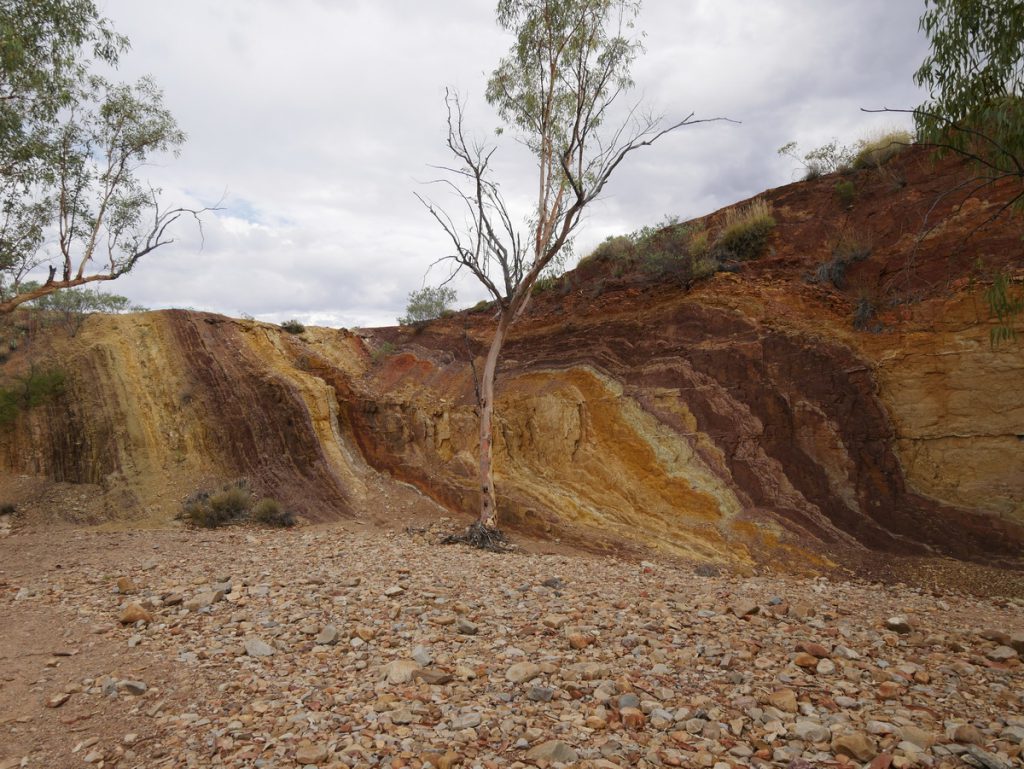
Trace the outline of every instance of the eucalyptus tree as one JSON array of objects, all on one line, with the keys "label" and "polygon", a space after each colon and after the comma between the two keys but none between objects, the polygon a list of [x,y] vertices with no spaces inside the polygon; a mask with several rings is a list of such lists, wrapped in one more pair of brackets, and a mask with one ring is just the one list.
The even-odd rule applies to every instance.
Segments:
[{"label": "eucalyptus tree", "polygon": [[486,97],[510,130],[531,151],[536,164],[535,204],[525,231],[521,230],[490,168],[496,146],[471,138],[466,128],[464,103],[456,93],[446,91],[447,145],[455,161],[442,182],[455,192],[460,211],[450,212],[430,199],[418,196],[450,239],[455,272],[466,269],[484,286],[496,305],[496,324],[478,384],[480,517],[468,533],[471,542],[484,545],[494,542],[496,529],[492,431],[496,370],[509,329],[526,309],[537,277],[559,257],[582,221],[583,210],[601,194],[613,173],[630,153],[679,128],[701,122],[692,115],[667,125],[635,103],[622,105],[632,87],[631,66],[642,51],[642,43],[631,33],[641,4],[630,0],[499,0],[496,22],[514,36],[514,43],[488,79]]},{"label": "eucalyptus tree", "polygon": [[[0,0],[0,277],[0,314],[11,312],[21,304],[69,287],[115,279],[131,270],[142,257],[171,242],[168,228],[182,216],[198,217],[201,210],[162,207],[158,192],[141,181],[138,173],[154,153],[177,152],[186,137],[163,102],[161,92],[149,77],[134,84],[114,83],[98,72],[116,65],[129,44],[127,38],[116,33],[91,0]],[[48,278],[29,288],[30,275],[48,265]]]},{"label": "eucalyptus tree", "polygon": [[[920,19],[920,28],[930,40],[930,51],[914,76],[915,83],[928,89],[928,98],[914,113],[920,137],[926,143],[967,155],[977,161],[981,168],[981,183],[1012,175],[1024,183],[1024,18],[1024,1],[1010,0],[926,0],[926,7]],[[1024,198],[1023,184],[1013,202]]]},{"label": "eucalyptus tree", "polygon": [[[931,50],[914,76],[915,82],[928,90],[928,99],[913,112],[921,141],[945,151],[952,151],[973,160],[978,173],[957,187],[970,196],[1007,178],[1014,181],[1013,195],[989,217],[991,221],[1013,207],[1019,211],[1024,205],[1024,2],[1020,0],[926,0],[926,7],[920,19],[920,28],[928,37]],[[1024,312],[1024,289],[1006,270],[996,273],[984,296],[997,323],[990,331],[992,345],[1018,336],[1014,323]]]}]

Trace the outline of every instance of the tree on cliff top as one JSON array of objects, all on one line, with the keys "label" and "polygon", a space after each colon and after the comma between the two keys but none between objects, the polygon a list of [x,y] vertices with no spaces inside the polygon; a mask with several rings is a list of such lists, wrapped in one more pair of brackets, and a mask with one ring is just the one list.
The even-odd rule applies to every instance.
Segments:
[{"label": "tree on cliff top", "polygon": [[[68,287],[117,278],[131,270],[141,257],[170,242],[167,228],[183,215],[197,216],[202,212],[186,208],[163,209],[157,191],[142,184],[136,173],[154,152],[176,152],[186,138],[163,103],[161,93],[148,77],[133,85],[113,83],[92,71],[96,66],[114,66],[128,46],[128,39],[116,33],[91,0],[0,0],[0,314],[9,313],[21,304]],[[46,282],[25,291],[25,280],[41,266],[50,265]]]},{"label": "tree on cliff top", "polygon": [[475,544],[488,544],[496,537],[496,510],[492,460],[492,427],[495,377],[502,346],[512,323],[524,312],[539,274],[558,257],[580,223],[584,209],[600,195],[613,172],[630,153],[683,126],[701,122],[691,115],[666,127],[634,104],[622,122],[613,123],[612,107],[633,86],[629,69],[643,46],[628,36],[641,3],[627,0],[500,0],[497,6],[497,24],[514,35],[514,43],[488,81],[486,97],[535,158],[537,166],[536,202],[527,233],[520,232],[489,166],[495,147],[466,136],[463,102],[452,92],[446,94],[448,146],[456,162],[442,182],[455,192],[461,208],[461,224],[437,204],[419,197],[452,242],[454,271],[469,270],[497,302],[497,323],[477,388],[479,415],[479,477],[481,497],[479,519],[467,535]]}]

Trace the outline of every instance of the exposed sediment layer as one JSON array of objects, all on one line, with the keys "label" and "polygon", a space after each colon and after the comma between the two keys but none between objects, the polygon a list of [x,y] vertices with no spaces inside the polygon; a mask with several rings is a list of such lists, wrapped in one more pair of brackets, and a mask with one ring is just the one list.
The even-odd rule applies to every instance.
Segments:
[{"label": "exposed sediment layer", "polygon": [[[897,283],[914,298],[881,309],[872,333],[851,328],[852,295],[806,279],[836,236],[822,224],[833,201],[829,180],[770,191],[780,223],[769,256],[683,289],[589,263],[536,301],[510,336],[499,373],[495,457],[500,515],[511,525],[598,542],[636,541],[695,559],[739,563],[806,560],[813,555],[857,548],[988,558],[1021,555],[1024,515],[1024,352],[1019,345],[989,346],[990,321],[961,276],[968,254],[950,250],[958,235],[992,207],[989,199],[943,212],[943,226],[907,245],[906,228],[930,198],[916,185],[900,194],[872,175],[861,183],[877,185],[844,223],[874,232],[872,256],[851,268],[850,276],[899,297]],[[24,414],[2,433],[0,471],[100,486],[110,515],[169,520],[190,491],[241,476],[313,522],[363,514],[387,498],[399,514],[419,494],[455,513],[476,508],[476,423],[472,360],[483,354],[493,320],[482,310],[417,327],[352,332],[317,328],[295,336],[270,325],[192,312],[169,311],[89,319],[78,337],[31,344],[6,364],[10,371],[41,354],[68,372],[65,395]],[[972,245],[975,252],[1001,255],[1012,241],[1004,228]],[[901,172],[938,184],[910,160]],[[903,269],[912,246],[916,269]]]}]

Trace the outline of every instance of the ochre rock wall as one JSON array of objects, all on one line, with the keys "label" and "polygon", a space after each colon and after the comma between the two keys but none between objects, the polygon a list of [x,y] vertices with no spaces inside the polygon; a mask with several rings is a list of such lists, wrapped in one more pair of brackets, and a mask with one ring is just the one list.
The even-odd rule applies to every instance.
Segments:
[{"label": "ochre rock wall", "polygon": [[[989,347],[990,320],[962,274],[979,254],[997,265],[1019,265],[1019,240],[1002,229],[965,250],[956,238],[995,204],[989,199],[944,211],[931,204],[927,184],[942,188],[932,172],[900,194],[886,178],[863,177],[863,196],[842,227],[872,228],[873,256],[850,270],[851,289],[844,292],[806,279],[828,255],[836,233],[821,231],[835,205],[829,179],[770,191],[779,225],[768,256],[684,289],[590,262],[537,298],[510,335],[499,372],[495,460],[500,515],[506,523],[554,537],[573,537],[599,545],[635,542],[705,561],[806,563],[859,548],[980,558],[1020,557],[1024,516],[1024,348],[1018,344]],[[24,368],[32,357],[57,363],[70,377],[65,395],[0,429],[0,473],[98,485],[110,515],[169,521],[190,492],[241,476],[312,521],[401,513],[426,499],[452,512],[471,514],[477,506],[475,405],[472,360],[482,357],[494,322],[486,311],[468,312],[424,326],[361,331],[311,329],[297,337],[270,325],[192,312],[168,311],[89,319],[77,337],[34,341],[5,365],[6,374]],[[901,299],[882,306],[874,332],[853,330],[850,313],[865,285]],[[939,214],[943,226],[908,242],[908,228],[924,207]],[[922,175],[912,157],[899,173]]]}]

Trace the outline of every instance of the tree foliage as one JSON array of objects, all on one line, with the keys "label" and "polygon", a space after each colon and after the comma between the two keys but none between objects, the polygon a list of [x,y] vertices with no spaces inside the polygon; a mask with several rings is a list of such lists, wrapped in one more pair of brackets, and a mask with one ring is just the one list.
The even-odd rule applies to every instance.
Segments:
[{"label": "tree foliage", "polygon": [[1024,16],[1024,4],[1019,0],[926,0],[926,9],[920,20],[920,27],[930,40],[931,50],[914,77],[916,83],[929,89],[929,98],[914,112],[921,140],[974,157],[988,176],[1018,176],[1024,181]]},{"label": "tree foliage", "polygon": [[[931,51],[915,74],[915,82],[929,89],[929,99],[914,112],[920,140],[971,158],[979,169],[976,177],[966,182],[970,194],[1007,177],[1020,181],[1016,194],[993,215],[994,219],[1012,206],[1024,205],[1024,3],[1019,0],[926,0],[926,9],[920,20],[920,28],[930,39]],[[985,298],[997,323],[991,331],[992,345],[1017,337],[1013,324],[1024,311],[1024,299],[1006,271],[996,274]]]},{"label": "tree foliage", "polygon": [[144,311],[146,308],[135,305],[126,297],[101,291],[97,288],[79,287],[66,289],[42,296],[32,302],[32,306],[41,311],[46,319],[60,324],[72,336],[76,335],[86,318],[90,315],[99,313],[114,314]]},{"label": "tree foliage", "polygon": [[428,286],[409,293],[405,316],[398,319],[400,325],[411,325],[438,318],[449,309],[457,299],[456,291],[449,286],[432,287]]},{"label": "tree foliage", "polygon": [[[159,192],[147,186],[137,174],[154,153],[176,152],[186,138],[163,103],[161,92],[149,77],[132,84],[115,83],[93,71],[99,66],[115,65],[128,46],[127,38],[116,34],[93,2],[85,0],[0,0],[0,170],[0,314],[12,311],[18,305],[60,289],[118,277],[130,271],[141,257],[170,242],[168,229],[182,214],[196,216],[201,212],[182,208],[167,210],[160,205]],[[28,292],[21,285],[44,265],[49,265],[49,278]]]}]

